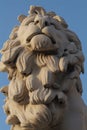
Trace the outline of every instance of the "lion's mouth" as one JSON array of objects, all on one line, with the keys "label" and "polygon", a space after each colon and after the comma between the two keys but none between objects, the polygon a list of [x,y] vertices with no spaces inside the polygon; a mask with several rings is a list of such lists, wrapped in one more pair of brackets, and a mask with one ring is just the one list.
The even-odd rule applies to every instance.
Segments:
[{"label": "lion's mouth", "polygon": [[[58,49],[55,45],[56,43],[55,39],[51,37],[46,35],[47,34],[41,33],[35,33],[31,34],[31,35],[27,37],[26,42],[29,48],[30,47],[34,49],[32,49],[34,53],[41,53],[47,55],[52,55],[50,54],[55,55],[57,54]],[[44,36],[44,40],[43,38]]]},{"label": "lion's mouth", "polygon": [[52,48],[54,49],[50,48],[48,49],[43,49],[37,50],[33,50],[34,53],[38,54],[42,53],[40,54],[51,55],[56,55],[58,53],[58,49],[56,48]]},{"label": "lion's mouth", "polygon": [[56,42],[54,38],[46,35],[45,33],[38,33],[40,32],[36,33],[38,32],[34,33],[27,37],[26,42],[29,43],[32,39],[34,36],[39,35],[41,34],[46,36],[50,38],[52,42],[52,44],[56,44]]}]

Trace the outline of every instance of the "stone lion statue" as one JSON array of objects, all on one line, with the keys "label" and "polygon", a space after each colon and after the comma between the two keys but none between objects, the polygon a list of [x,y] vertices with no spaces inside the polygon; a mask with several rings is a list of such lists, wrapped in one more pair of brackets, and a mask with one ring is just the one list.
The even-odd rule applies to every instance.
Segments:
[{"label": "stone lion statue", "polygon": [[13,28],[8,40],[5,43],[1,51],[0,51],[2,55],[0,63],[0,71],[7,72],[8,74],[9,84],[1,89],[0,91],[5,94],[6,98],[5,101],[4,110],[7,115],[6,122],[12,126],[10,130],[87,130],[87,124],[86,126],[87,116],[87,108],[83,101],[81,96],[82,94],[82,86],[80,78],[80,72],[84,73],[84,68],[83,66],[84,58],[80,41],[75,33],[68,29],[68,26],[64,19],[53,12],[46,12],[42,7],[36,6],[30,6],[29,16],[21,15],[18,18],[20,25]]}]

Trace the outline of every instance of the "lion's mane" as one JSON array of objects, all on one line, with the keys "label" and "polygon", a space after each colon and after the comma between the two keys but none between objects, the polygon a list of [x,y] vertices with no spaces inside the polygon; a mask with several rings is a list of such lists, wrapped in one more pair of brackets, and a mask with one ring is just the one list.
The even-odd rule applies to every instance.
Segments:
[{"label": "lion's mane", "polygon": [[62,113],[67,109],[67,97],[66,93],[70,90],[69,86],[64,88],[64,84],[68,79],[73,80],[71,79],[76,79],[76,88],[81,95],[82,91],[81,84],[79,90],[78,85],[78,80],[80,80],[79,75],[82,72],[84,72],[83,65],[84,58],[80,41],[74,32],[68,29],[68,26],[64,19],[53,12],[46,12],[42,7],[31,6],[30,11],[28,16],[22,15],[18,17],[19,21],[20,21],[20,25],[15,27],[10,35],[9,40],[6,41],[1,51],[2,55],[1,62],[2,66],[1,71],[7,71],[9,76],[8,76],[10,81],[9,85],[1,90],[1,91],[5,93],[7,97],[4,109],[7,115],[7,123],[12,124],[13,126],[13,130],[15,130],[17,126],[26,130],[34,129],[35,130],[39,130],[37,129],[43,130],[47,128],[55,126],[63,115]]}]

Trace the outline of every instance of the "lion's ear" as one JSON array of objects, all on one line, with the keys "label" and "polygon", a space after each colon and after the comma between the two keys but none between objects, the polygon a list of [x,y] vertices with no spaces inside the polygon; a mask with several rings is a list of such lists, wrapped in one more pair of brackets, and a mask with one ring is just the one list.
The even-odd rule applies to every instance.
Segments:
[{"label": "lion's ear", "polygon": [[31,15],[34,14],[42,15],[42,16],[46,15],[46,13],[45,9],[39,6],[30,6],[30,9],[28,13]]},{"label": "lion's ear", "polygon": [[20,23],[22,23],[22,21],[28,16],[26,16],[22,14],[23,15],[18,16],[18,18],[17,18]]}]

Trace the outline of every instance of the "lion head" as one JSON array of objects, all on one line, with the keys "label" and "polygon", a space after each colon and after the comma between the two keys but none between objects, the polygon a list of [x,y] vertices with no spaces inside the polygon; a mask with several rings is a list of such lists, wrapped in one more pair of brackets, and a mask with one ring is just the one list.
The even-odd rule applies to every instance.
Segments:
[{"label": "lion head", "polygon": [[[12,126],[19,125],[22,129],[22,127],[26,130],[34,129],[35,130],[39,129],[44,130],[45,128],[49,129],[49,125],[53,127],[57,124],[64,110],[66,110],[67,98],[66,94],[65,94],[67,86],[64,89],[64,83],[69,79],[75,79],[79,80],[79,75],[83,70],[83,65],[84,57],[83,55],[80,41],[75,33],[68,29],[68,25],[62,17],[58,16],[53,12],[46,12],[42,7],[30,6],[30,11],[28,16],[22,15],[18,17],[19,21],[20,21],[20,25],[15,27],[12,31],[9,38],[4,45],[1,51],[2,55],[0,64],[2,64],[1,71],[7,71],[9,75],[10,83],[8,86],[1,90],[2,92],[7,93],[7,97],[5,106],[5,110],[8,116],[7,123],[14,125]],[[77,86],[77,91],[81,93],[83,90],[78,88],[78,82],[76,82]],[[68,86],[69,88],[70,82]],[[39,122],[41,125],[40,127]],[[8,87],[8,92],[7,90]]]}]

